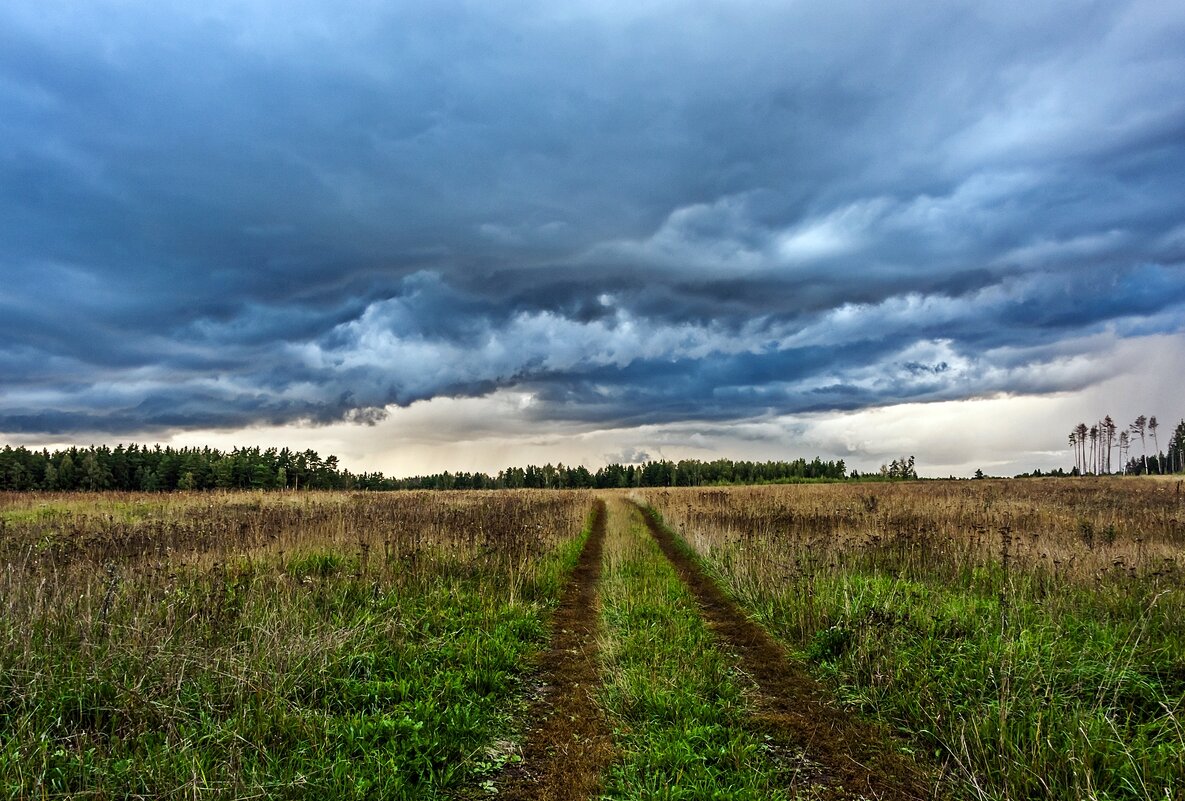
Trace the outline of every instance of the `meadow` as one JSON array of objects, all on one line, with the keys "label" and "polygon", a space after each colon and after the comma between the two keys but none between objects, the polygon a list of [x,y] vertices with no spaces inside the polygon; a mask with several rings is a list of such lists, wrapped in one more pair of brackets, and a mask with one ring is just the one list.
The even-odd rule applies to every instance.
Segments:
[{"label": "meadow", "polygon": [[1115,479],[931,482],[645,491],[645,498],[696,552],[705,568],[751,615],[795,651],[845,706],[883,724],[909,749],[949,771],[948,787],[954,795],[986,799],[1167,799],[1185,796],[1185,503],[1180,480]]},{"label": "meadow", "polygon": [[430,798],[483,783],[510,755],[490,750],[491,742],[512,728],[529,659],[546,641],[546,617],[577,553],[590,499],[581,493],[517,492],[492,493],[326,494],[10,495],[0,499],[0,798]]},{"label": "meadow", "polygon": [[1172,799],[1185,795],[1185,499],[1179,481],[1136,478],[850,483],[734,487],[366,493],[326,492],[0,493],[0,798],[288,798],[477,799],[505,797],[565,797],[565,776],[586,775],[597,799],[785,798]]}]

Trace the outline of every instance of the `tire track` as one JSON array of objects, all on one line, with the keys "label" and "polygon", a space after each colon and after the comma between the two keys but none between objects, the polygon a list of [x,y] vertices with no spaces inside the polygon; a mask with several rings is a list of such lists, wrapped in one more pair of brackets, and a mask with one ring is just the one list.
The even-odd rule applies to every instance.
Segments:
[{"label": "tire track", "polygon": [[543,691],[531,710],[528,736],[522,750],[523,761],[509,769],[498,797],[515,801],[575,801],[592,798],[599,789],[601,772],[615,757],[609,727],[594,697],[600,682],[598,656],[599,609],[598,594],[606,520],[605,502],[597,499],[589,537],[552,620],[553,633],[551,647],[540,660]]},{"label": "tire track", "polygon": [[837,708],[830,700],[830,694],[803,669],[762,627],[748,619],[744,613],[676,542],[674,535],[655,519],[647,507],[637,504],[653,537],[697,601],[712,630],[739,655],[739,666],[757,686],[758,696],[755,720],[771,737],[806,750],[808,758],[821,766],[826,783],[820,790],[833,797],[860,795],[872,799],[929,799],[941,795],[916,764],[891,749],[884,736],[867,723]]}]

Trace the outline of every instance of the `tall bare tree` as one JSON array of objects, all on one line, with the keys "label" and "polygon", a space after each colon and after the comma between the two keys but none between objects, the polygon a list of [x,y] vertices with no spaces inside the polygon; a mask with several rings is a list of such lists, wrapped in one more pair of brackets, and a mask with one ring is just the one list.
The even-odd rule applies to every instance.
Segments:
[{"label": "tall bare tree", "polygon": [[1145,415],[1139,415],[1129,428],[1134,433],[1140,437],[1143,451],[1143,472],[1148,473],[1146,447],[1146,441],[1145,437],[1146,433],[1147,419]]},{"label": "tall bare tree", "polygon": [[1119,433],[1119,446],[1120,456],[1123,472],[1127,474],[1127,456],[1130,445],[1129,431],[1125,430]]},{"label": "tall bare tree", "polygon": [[1154,451],[1156,455],[1157,469],[1158,474],[1163,473],[1163,467],[1160,458],[1160,453],[1156,434],[1159,424],[1155,416],[1150,416],[1147,422],[1147,428],[1153,439],[1154,443]]},{"label": "tall bare tree", "polygon": [[1105,470],[1108,474],[1112,472],[1112,462],[1111,457],[1114,445],[1117,426],[1110,415],[1106,415],[1102,423],[1106,443],[1105,458]]},{"label": "tall bare tree", "polygon": [[1087,466],[1086,453],[1086,448],[1088,433],[1088,429],[1085,423],[1080,422],[1075,429],[1080,455],[1080,473],[1085,474]]}]

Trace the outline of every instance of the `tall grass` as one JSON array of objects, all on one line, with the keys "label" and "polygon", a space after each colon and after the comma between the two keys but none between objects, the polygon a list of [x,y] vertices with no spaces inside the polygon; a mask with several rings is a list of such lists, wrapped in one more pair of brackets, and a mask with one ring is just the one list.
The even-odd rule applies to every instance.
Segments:
[{"label": "tall grass", "polygon": [[804,655],[844,701],[898,729],[911,745],[952,768],[966,796],[987,799],[1166,799],[1185,794],[1185,734],[1182,727],[1185,669],[1185,504],[1175,483],[1148,480],[960,482],[647,491],[646,496],[697,550],[710,570],[762,621]]},{"label": "tall grass", "polygon": [[379,496],[349,495],[104,496],[6,499],[1,506],[0,570],[0,797],[187,797],[430,798],[474,782],[498,766],[487,745],[510,726],[517,686],[531,653],[545,641],[544,616],[560,590],[590,499],[582,493],[517,492]]}]

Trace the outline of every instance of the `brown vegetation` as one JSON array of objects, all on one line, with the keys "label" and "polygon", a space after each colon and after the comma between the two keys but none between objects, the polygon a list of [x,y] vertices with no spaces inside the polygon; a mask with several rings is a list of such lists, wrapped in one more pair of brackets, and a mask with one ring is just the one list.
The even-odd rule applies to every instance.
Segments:
[{"label": "brown vegetation", "polygon": [[482,749],[509,723],[528,658],[542,642],[544,613],[557,598],[570,562],[567,555],[586,519],[591,498],[587,493],[521,492],[365,494],[0,495],[0,796],[234,798],[302,794],[309,797],[411,799],[455,789],[493,770]]},{"label": "brown vegetation", "polygon": [[1013,565],[1041,572],[1057,580],[1094,581],[1109,577],[1159,576],[1168,581],[1185,577],[1185,493],[1180,480],[1116,479],[1056,479],[805,485],[706,489],[650,489],[643,494],[699,553],[708,555],[725,543],[776,542],[794,554],[794,563],[770,562],[768,550],[757,548],[729,550],[736,571],[776,572],[790,577],[815,565],[835,566],[856,558],[866,564],[879,559],[898,568],[912,559],[925,559],[927,569],[933,569],[935,560],[955,571],[974,565],[998,563],[1005,548]]}]

